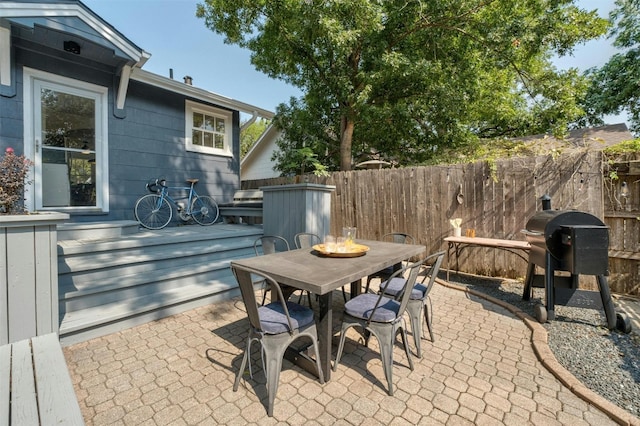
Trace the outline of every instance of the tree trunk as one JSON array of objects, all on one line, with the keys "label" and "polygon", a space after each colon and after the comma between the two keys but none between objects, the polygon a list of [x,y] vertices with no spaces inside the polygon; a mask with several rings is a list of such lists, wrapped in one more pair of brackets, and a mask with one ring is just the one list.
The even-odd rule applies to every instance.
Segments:
[{"label": "tree trunk", "polygon": [[343,116],[341,120],[341,130],[340,153],[340,171],[351,171],[352,155],[352,140],[354,128],[354,121],[346,116]]}]

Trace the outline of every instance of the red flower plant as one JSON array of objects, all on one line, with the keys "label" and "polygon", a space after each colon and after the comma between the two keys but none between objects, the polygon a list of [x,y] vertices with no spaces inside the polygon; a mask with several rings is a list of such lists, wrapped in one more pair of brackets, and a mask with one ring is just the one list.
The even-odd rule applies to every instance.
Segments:
[{"label": "red flower plant", "polygon": [[23,212],[24,198],[24,187],[32,182],[26,180],[28,175],[29,170],[32,165],[31,161],[23,156],[16,156],[12,147],[8,147],[5,151],[5,155],[0,162],[0,214],[17,214]]}]

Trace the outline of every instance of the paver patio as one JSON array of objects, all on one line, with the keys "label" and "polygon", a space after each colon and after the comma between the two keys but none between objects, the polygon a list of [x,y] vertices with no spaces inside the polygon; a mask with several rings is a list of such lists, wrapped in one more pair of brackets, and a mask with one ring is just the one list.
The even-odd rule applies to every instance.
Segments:
[{"label": "paver patio", "polygon": [[[233,380],[240,362],[248,325],[242,301],[237,299],[204,307],[65,348],[65,355],[83,414],[87,425],[138,425],[274,424],[282,421],[291,424],[347,424],[358,425],[419,424],[596,425],[617,424],[602,411],[577,396],[550,373],[538,359],[532,346],[532,332],[523,321],[503,307],[461,291],[437,285],[432,293],[435,341],[423,340],[424,358],[415,360],[415,370],[410,372],[404,353],[398,343],[394,351],[394,397],[388,397],[376,339],[371,339],[369,349],[354,342],[360,336],[353,332],[337,371],[329,382],[322,386],[315,378],[285,360],[272,419],[265,414],[266,390],[258,349],[253,352],[254,379],[243,380],[237,393],[232,391]],[[339,327],[341,306],[336,306],[335,327]],[[342,305],[342,297],[334,297],[335,304]]]}]

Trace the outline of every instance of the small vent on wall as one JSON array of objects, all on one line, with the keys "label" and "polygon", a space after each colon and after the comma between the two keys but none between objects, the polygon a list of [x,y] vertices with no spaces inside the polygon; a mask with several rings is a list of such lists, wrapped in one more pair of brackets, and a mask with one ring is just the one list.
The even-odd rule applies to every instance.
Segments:
[{"label": "small vent on wall", "polygon": [[68,52],[79,55],[81,52],[81,48],[80,46],[77,42],[70,40],[63,42],[63,49]]}]

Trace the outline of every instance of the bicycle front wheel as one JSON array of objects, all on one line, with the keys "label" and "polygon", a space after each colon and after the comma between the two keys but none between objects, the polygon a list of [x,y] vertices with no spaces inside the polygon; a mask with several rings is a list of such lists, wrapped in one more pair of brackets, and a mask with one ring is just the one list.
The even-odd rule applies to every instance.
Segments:
[{"label": "bicycle front wheel", "polygon": [[197,223],[204,226],[211,225],[216,222],[219,214],[217,203],[210,196],[196,196],[193,200],[191,207],[191,216]]},{"label": "bicycle front wheel", "polygon": [[161,229],[168,225],[172,218],[172,209],[167,200],[156,194],[147,194],[139,199],[136,203],[134,210],[135,217],[143,227],[154,230]]}]

